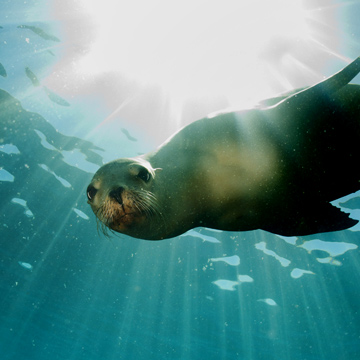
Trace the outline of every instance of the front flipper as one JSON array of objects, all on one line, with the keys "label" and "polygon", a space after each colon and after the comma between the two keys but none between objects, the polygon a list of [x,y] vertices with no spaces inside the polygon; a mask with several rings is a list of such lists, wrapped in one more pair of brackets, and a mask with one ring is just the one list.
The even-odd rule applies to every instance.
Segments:
[{"label": "front flipper", "polygon": [[357,224],[358,221],[350,218],[348,214],[344,213],[340,209],[333,206],[329,203],[312,204],[310,202],[305,206],[300,206],[296,211],[292,212],[285,211],[285,214],[278,214],[283,217],[278,221],[262,228],[262,229],[279,235],[288,236],[301,236],[314,234],[318,233],[338,231],[347,229]]}]

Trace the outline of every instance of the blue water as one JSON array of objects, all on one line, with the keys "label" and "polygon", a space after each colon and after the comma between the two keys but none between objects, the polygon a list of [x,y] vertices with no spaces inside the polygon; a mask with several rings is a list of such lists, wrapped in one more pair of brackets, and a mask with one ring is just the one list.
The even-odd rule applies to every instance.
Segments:
[{"label": "blue water", "polygon": [[[0,42],[0,204],[0,358],[5,360],[16,359],[38,360],[185,359],[308,360],[317,359],[360,359],[360,226],[345,231],[294,238],[284,238],[261,231],[236,233],[197,229],[177,238],[159,242],[144,241],[123,236],[106,238],[97,231],[95,218],[86,202],[85,189],[95,170],[115,154],[100,150],[102,146],[81,138],[84,129],[97,120],[103,108],[89,98],[86,106],[60,95],[41,82],[62,58],[66,44],[62,39],[62,26],[48,16],[48,2],[3,1],[1,5]],[[125,129],[121,138],[124,144],[123,155],[144,151],[132,132]],[[356,218],[360,218],[360,192],[338,202]]]}]

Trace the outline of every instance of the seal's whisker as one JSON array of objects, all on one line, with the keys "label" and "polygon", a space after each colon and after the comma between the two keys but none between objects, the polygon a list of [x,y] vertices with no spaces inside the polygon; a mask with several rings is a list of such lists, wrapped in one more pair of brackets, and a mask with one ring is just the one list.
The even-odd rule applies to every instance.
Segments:
[{"label": "seal's whisker", "polygon": [[[149,220],[153,218],[159,218],[167,232],[167,223],[165,219],[164,214],[160,211],[161,208],[156,197],[151,191],[132,189],[132,190],[135,196],[134,200],[134,205],[138,208],[140,212],[145,214]],[[159,229],[159,224],[156,224],[152,221],[150,222],[150,226],[152,230],[156,225]]]},{"label": "seal's whisker", "polygon": [[95,213],[97,220],[97,228],[98,234],[100,230],[105,236],[109,238],[110,237],[110,233],[114,233],[112,229],[109,226],[111,222],[112,222],[114,217],[114,213],[109,205],[110,202],[106,199],[103,204],[95,211]]},{"label": "seal's whisker", "polygon": [[[167,223],[163,214],[160,209],[160,206],[155,195],[151,192],[145,191],[145,195],[147,198],[147,202],[145,203],[149,206],[149,210],[151,213],[151,217],[156,217],[158,216],[161,220],[165,229],[167,230]],[[154,225],[152,221],[149,225],[153,228]]]}]

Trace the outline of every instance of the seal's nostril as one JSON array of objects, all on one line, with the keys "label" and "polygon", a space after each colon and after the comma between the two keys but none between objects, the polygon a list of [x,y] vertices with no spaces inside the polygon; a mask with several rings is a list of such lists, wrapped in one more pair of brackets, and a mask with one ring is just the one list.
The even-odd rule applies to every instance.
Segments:
[{"label": "seal's nostril", "polygon": [[123,203],[122,198],[122,193],[124,190],[124,188],[123,187],[119,187],[113,190],[109,193],[109,197],[113,198],[114,199],[120,204],[122,204]]},{"label": "seal's nostril", "polygon": [[94,198],[97,192],[97,190],[94,186],[90,185],[89,185],[87,189],[87,196],[89,201],[92,201]]}]

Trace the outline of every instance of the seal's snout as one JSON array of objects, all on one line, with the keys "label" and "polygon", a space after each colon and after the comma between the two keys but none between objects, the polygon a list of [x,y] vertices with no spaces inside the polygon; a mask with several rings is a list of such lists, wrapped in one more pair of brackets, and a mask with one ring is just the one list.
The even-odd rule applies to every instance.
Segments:
[{"label": "seal's snout", "polygon": [[87,197],[90,202],[92,202],[97,192],[97,190],[94,186],[90,185],[89,185],[87,189]]},{"label": "seal's snout", "polygon": [[123,204],[122,195],[124,188],[123,187],[119,187],[115,189],[111,191],[110,190],[109,197],[115,199],[120,205]]}]

